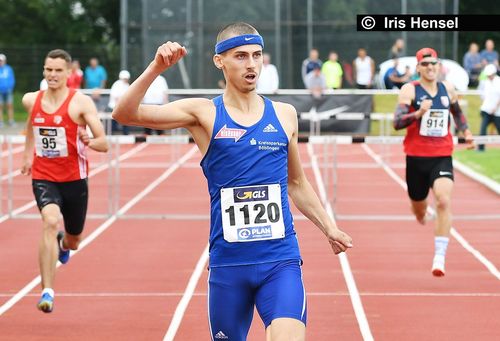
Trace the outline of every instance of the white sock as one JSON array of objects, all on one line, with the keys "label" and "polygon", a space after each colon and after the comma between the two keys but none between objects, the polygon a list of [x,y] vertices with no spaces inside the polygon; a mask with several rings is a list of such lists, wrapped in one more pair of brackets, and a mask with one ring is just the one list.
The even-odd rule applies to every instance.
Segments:
[{"label": "white sock", "polygon": [[47,293],[52,297],[54,297],[55,293],[53,289],[51,288],[46,288],[45,289],[44,288],[42,292],[42,296],[46,293]]},{"label": "white sock", "polygon": [[447,247],[448,247],[449,239],[448,237],[438,236],[436,237],[435,238],[435,256],[439,256],[443,258],[443,261],[446,255]]}]

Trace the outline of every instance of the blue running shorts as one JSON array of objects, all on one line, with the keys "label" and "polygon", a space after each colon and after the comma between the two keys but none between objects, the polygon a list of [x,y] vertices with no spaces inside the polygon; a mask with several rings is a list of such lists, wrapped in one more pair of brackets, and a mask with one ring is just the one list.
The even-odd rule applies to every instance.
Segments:
[{"label": "blue running shorts", "polygon": [[286,260],[277,262],[249,265],[236,266],[214,267],[210,269],[208,280],[208,292],[209,324],[212,340],[219,340],[242,341],[246,340],[252,319],[255,306],[266,328],[277,318],[291,318],[299,320],[306,324],[307,313],[306,308],[306,297],[302,277],[301,260]]}]

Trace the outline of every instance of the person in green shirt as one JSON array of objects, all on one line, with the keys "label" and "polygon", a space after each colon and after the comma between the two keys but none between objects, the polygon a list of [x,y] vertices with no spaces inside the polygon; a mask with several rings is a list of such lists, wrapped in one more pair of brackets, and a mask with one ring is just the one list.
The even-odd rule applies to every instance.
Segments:
[{"label": "person in green shirt", "polygon": [[329,56],[329,60],[324,63],[321,70],[324,75],[326,79],[327,87],[333,89],[338,89],[342,87],[342,81],[343,71],[341,66],[338,60],[338,54],[334,51],[330,51]]}]

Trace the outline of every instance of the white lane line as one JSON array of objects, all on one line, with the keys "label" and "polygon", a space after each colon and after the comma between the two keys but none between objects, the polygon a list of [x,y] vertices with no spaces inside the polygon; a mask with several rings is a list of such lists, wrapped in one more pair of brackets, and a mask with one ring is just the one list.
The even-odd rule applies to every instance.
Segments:
[{"label": "white lane line", "polygon": [[[340,253],[338,256],[350,296],[353,307],[363,340],[370,341],[374,340],[361,300],[361,298],[354,279],[346,253]],[[326,208],[327,212],[332,219],[334,219],[334,213],[330,204],[327,200],[325,188],[319,169],[316,156],[315,156],[312,144],[308,143],[307,146],[308,153],[311,159],[312,167],[321,199],[324,204],[326,204]]]},{"label": "white lane line", "polygon": [[[197,147],[193,147],[177,162],[169,168],[159,177],[123,206],[117,213],[118,214],[112,216],[102,224],[87,237],[82,242],[78,250],[72,252],[72,256],[73,256],[82,250],[90,243],[94,240],[108,228],[112,224],[117,220],[117,216],[126,212],[149,193],[163,181],[167,178],[198,150]],[[41,281],[41,277],[40,275],[35,278],[5,303],[0,308],[0,316],[2,315],[38,285]],[[58,262],[56,267],[58,267],[62,264]]]},{"label": "white lane line", "polygon": [[[127,159],[145,148],[149,144],[142,143],[128,151],[119,157],[119,162]],[[36,205],[36,201],[32,200],[24,205],[12,211],[12,215],[14,216],[28,210]],[[90,178],[109,168],[110,164],[106,163],[96,168],[89,172],[88,178]],[[9,214],[4,214],[6,215],[0,216],[0,223],[3,223],[11,217]],[[116,163],[115,159],[110,162],[113,167]]]},{"label": "white lane line", "polygon": [[189,303],[194,294],[197,284],[202,274],[206,267],[207,262],[209,257],[208,251],[209,245],[207,244],[200,257],[196,265],[195,269],[190,278],[187,286],[184,292],[182,297],[177,306],[167,331],[163,339],[165,341],[173,341],[174,339],[183,317]]},{"label": "white lane line", "polygon": [[[335,218],[339,221],[414,221],[415,217],[412,215],[378,215],[374,214],[362,215],[337,214]],[[473,214],[469,215],[454,215],[453,218],[454,221],[477,221],[484,220],[489,221],[496,220],[500,220],[500,214]]]},{"label": "white lane line", "polygon": [[[174,297],[180,297],[185,295],[185,292],[125,292],[121,293],[109,292],[79,293],[66,293],[58,292],[57,297],[80,298],[84,297],[101,298],[141,298]],[[476,293],[472,292],[453,292],[449,293],[437,292],[394,292],[390,293],[382,292],[360,292],[360,296],[373,297],[500,297],[500,293],[494,292],[490,293],[486,292],[480,292]],[[345,297],[350,296],[350,292],[308,292],[307,297]],[[196,297],[207,297],[207,292],[193,292],[191,296]],[[24,296],[27,297],[39,297],[40,294],[30,293]],[[0,293],[0,297],[9,297],[13,294],[4,293]]]},{"label": "white lane line", "polygon": [[499,280],[500,280],[500,274],[499,270],[495,267],[495,265],[485,257],[477,250],[473,247],[470,244],[456,229],[452,228],[451,231],[451,235],[468,251],[472,254],[484,265],[485,265],[488,270]]},{"label": "white lane line", "polygon": [[[485,257],[476,249],[469,244],[458,232],[454,227],[452,227],[450,233],[461,245],[465,249],[469,252],[487,268],[493,276],[500,280],[500,273],[494,264]],[[370,157],[372,157],[389,175],[392,178],[402,187],[407,191],[407,186],[405,182],[382,160],[380,156],[373,151],[369,146],[365,144],[361,144],[362,147]],[[434,209],[428,206],[428,211],[434,214]]]}]

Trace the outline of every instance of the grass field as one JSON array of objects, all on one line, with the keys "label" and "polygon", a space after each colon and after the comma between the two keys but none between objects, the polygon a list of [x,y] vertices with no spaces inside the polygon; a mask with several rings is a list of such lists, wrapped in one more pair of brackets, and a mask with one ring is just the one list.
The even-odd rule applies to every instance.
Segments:
[{"label": "grass field", "polygon": [[457,150],[454,154],[454,158],[462,162],[474,170],[487,176],[495,181],[500,183],[500,148],[487,147],[485,151],[481,152],[464,150]]}]

